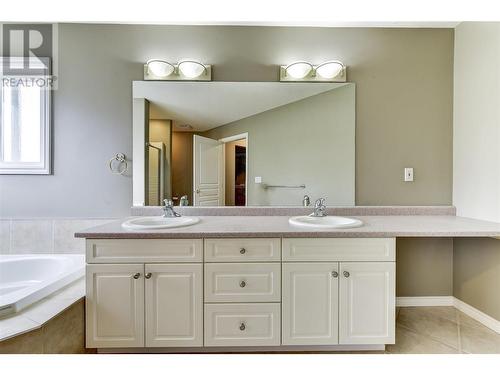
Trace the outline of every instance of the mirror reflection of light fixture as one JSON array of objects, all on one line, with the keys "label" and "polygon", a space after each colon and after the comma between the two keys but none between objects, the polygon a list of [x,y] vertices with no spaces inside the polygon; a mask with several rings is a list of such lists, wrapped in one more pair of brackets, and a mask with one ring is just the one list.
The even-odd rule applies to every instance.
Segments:
[{"label": "mirror reflection of light fixture", "polygon": [[331,60],[318,65],[314,65],[308,62],[300,61],[285,65],[280,66],[280,82],[346,82],[346,67],[341,61]]},{"label": "mirror reflection of light fixture", "polygon": [[192,60],[183,60],[175,65],[160,59],[150,59],[144,66],[144,80],[160,80],[181,81],[185,80],[190,81],[211,81],[211,65],[206,65],[200,62]]}]

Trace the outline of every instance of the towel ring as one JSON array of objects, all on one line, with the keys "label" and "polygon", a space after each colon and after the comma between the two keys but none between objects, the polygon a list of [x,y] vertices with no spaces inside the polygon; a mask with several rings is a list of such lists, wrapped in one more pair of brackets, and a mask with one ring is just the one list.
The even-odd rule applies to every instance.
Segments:
[{"label": "towel ring", "polygon": [[[127,163],[125,154],[121,153],[117,153],[114,157],[110,159],[109,164],[109,168],[113,174],[123,175],[128,169],[128,161]],[[113,168],[113,162],[116,162],[115,161],[119,163],[116,169]],[[121,164],[124,164],[124,168],[120,168]]]}]

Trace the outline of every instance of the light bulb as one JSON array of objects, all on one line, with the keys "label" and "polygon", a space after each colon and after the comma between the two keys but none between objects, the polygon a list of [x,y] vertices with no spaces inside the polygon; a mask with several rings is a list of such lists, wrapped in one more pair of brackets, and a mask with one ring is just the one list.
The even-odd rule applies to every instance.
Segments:
[{"label": "light bulb", "polygon": [[166,77],[173,73],[174,69],[173,65],[165,61],[159,60],[150,60],[147,62],[148,72],[157,77]]},{"label": "light bulb", "polygon": [[198,77],[205,72],[206,68],[203,64],[195,61],[181,61],[178,65],[178,67],[180,71],[185,77],[190,78],[194,78]]},{"label": "light bulb", "polygon": [[316,68],[316,73],[322,77],[327,79],[331,79],[339,75],[343,69],[343,64],[339,62],[335,61],[329,61],[331,62],[326,62],[320,65]]},{"label": "light bulb", "polygon": [[292,77],[297,79],[301,79],[305,77],[311,72],[312,68],[313,68],[311,64],[306,62],[294,62],[296,63],[289,64],[285,69],[286,73]]}]

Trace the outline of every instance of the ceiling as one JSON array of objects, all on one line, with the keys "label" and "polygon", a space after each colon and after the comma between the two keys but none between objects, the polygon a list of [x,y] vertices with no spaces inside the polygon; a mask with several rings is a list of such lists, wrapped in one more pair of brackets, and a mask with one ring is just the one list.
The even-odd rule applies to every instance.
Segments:
[{"label": "ceiling", "polygon": [[316,83],[312,84],[296,83],[261,82],[184,82],[150,81],[133,81],[133,98],[146,98],[150,103],[150,119],[173,119],[175,124],[192,126],[191,131],[204,131],[275,108],[290,103],[343,86],[349,83]]}]

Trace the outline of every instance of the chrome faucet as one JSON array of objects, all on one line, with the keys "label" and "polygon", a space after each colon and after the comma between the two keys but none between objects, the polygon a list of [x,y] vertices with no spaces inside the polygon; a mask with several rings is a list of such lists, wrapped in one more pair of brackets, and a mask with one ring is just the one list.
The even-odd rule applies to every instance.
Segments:
[{"label": "chrome faucet", "polygon": [[320,198],[316,200],[314,205],[314,209],[313,213],[308,216],[317,217],[323,217],[327,216],[326,210],[325,199],[326,198]]},{"label": "chrome faucet", "polygon": [[310,197],[308,195],[304,195],[303,200],[303,205],[304,207],[308,207],[310,204]]},{"label": "chrome faucet", "polygon": [[174,210],[173,201],[170,199],[164,199],[164,204],[163,209],[164,213],[163,217],[169,217],[171,218],[176,217],[180,217],[181,215]]}]

